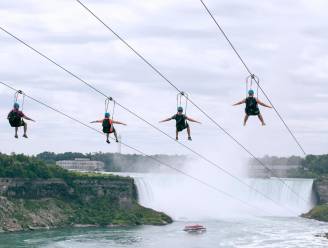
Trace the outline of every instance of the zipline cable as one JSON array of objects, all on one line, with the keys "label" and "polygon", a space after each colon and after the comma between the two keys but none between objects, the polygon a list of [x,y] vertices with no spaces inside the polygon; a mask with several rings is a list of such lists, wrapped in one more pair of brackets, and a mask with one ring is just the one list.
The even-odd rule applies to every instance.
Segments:
[{"label": "zipline cable", "polygon": [[[214,16],[203,0],[199,0],[209,15],[216,25],[235,53],[249,74],[252,76],[254,75],[248,66],[235,47]],[[255,80],[256,84],[257,82],[258,87],[261,91],[272,107],[280,120],[281,120],[283,124],[292,137],[295,142],[304,155],[307,155],[304,148],[296,137],[293,132],[289,127],[281,115],[268,96],[261,86],[260,87],[259,81],[256,77]]]},{"label": "zipline cable", "polygon": [[[135,49],[116,32],[110,27],[99,17],[84,4],[79,0],[75,0],[93,16],[113,34],[124,44],[138,56],[142,60],[161,77],[181,94],[183,92],[170,80],[158,69],[142,55]],[[294,194],[305,202],[308,202],[302,197],[287,184],[280,178],[258,158],[251,152],[224,128],[208,114],[199,106],[189,98],[187,98],[189,102],[208,118],[210,120],[220,129],[234,141],[247,153],[252,157],[262,166],[268,171],[270,172],[272,176],[276,177]],[[257,83],[262,92],[262,88],[259,84],[259,82]]]},{"label": "zipline cable", "polygon": [[[250,208],[262,211],[264,210],[257,207],[252,205],[245,201],[235,197],[229,193],[226,192],[206,182],[187,173],[177,168],[152,156],[147,154],[139,149],[131,146],[125,143],[120,141],[121,144],[136,152],[141,154],[146,157],[152,160],[177,172],[198,182],[207,187],[212,189],[213,190],[245,205]],[[59,114],[64,116],[69,119],[73,121],[102,135],[104,135],[104,133],[93,127],[67,114],[47,104],[42,101],[35,98],[29,95],[25,94],[25,97],[30,99],[35,102]],[[6,83],[0,81],[0,85],[1,84],[12,90],[17,92],[18,90]],[[114,138],[110,137],[110,138],[114,140]],[[267,213],[269,212],[263,211]]]},{"label": "zipline cable", "polygon": [[[265,198],[271,201],[278,206],[284,208],[268,196],[244,181],[240,177],[236,176],[220,166],[203,155],[184,144],[178,141],[174,138],[142,117],[121,104],[115,100],[111,97],[106,95],[106,94],[78,76],[71,71],[62,66],[52,59],[38,50],[33,47],[24,41],[3,28],[1,26],[0,29],[2,30],[21,43],[47,60],[78,80],[97,92],[102,95],[106,97],[105,105],[105,109],[108,109],[109,100],[114,102],[113,109],[115,106],[115,104],[119,106],[126,111],[144,122],[161,133],[193,153],[219,170],[238,181],[240,183],[261,195]],[[188,94],[182,92],[185,98],[189,101]],[[293,210],[288,210],[291,211]]]}]

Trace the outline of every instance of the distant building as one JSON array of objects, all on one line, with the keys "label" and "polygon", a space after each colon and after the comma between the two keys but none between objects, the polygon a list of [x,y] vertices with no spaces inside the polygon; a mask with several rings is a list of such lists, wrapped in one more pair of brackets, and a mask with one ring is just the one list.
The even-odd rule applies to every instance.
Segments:
[{"label": "distant building", "polygon": [[70,170],[89,171],[100,171],[104,170],[104,163],[100,161],[92,161],[89,159],[81,158],[77,158],[74,160],[67,160],[57,161],[56,164],[57,165],[65,169]]},{"label": "distant building", "polygon": [[[270,177],[288,177],[289,173],[289,171],[293,169],[297,169],[301,167],[301,165],[265,165],[265,167],[261,165],[249,165],[248,168],[248,176],[253,177],[265,178]],[[264,168],[267,167],[268,169]]]}]

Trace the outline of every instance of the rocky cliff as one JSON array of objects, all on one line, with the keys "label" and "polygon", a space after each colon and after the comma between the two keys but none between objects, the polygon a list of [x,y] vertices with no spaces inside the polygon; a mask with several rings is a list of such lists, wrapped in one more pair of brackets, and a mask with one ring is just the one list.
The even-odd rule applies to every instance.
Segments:
[{"label": "rocky cliff", "polygon": [[328,177],[326,176],[322,176],[314,181],[314,190],[316,194],[318,202],[318,205],[316,206],[307,213],[303,215],[302,216],[306,218],[317,219],[315,220],[324,221],[328,222]]},{"label": "rocky cliff", "polygon": [[316,193],[318,200],[319,204],[323,204],[328,203],[328,177],[320,177],[314,181],[314,189]]},{"label": "rocky cliff", "polygon": [[171,218],[164,214],[140,206],[137,202],[137,192],[132,178],[127,178],[115,176],[105,177],[91,176],[93,177],[83,177],[71,180],[57,179],[34,179],[12,178],[0,178],[0,230],[5,231],[9,231],[30,230],[44,228],[52,228],[70,226],[81,226],[92,225],[99,226],[151,224],[160,225],[172,222]]}]

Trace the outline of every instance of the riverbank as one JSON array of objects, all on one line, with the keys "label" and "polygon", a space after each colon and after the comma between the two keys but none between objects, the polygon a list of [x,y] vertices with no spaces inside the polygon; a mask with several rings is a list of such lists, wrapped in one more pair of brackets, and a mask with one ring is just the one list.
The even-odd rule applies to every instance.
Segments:
[{"label": "riverbank", "polygon": [[0,231],[8,232],[45,229],[69,227],[96,226],[130,226],[146,224],[149,225],[164,225],[172,222],[171,218],[165,214],[148,208],[143,207],[138,204],[138,197],[133,178],[107,175],[72,173],[55,166],[48,166],[36,159],[20,155],[0,155]]},{"label": "riverbank", "polygon": [[328,222],[328,204],[321,204],[316,206],[307,213],[302,215],[302,217],[306,218],[313,219],[320,221]]}]

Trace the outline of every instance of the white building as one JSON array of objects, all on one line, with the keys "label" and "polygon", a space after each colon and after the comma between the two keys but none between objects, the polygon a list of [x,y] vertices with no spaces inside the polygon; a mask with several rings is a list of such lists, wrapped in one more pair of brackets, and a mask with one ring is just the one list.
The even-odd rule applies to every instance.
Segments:
[{"label": "white building", "polygon": [[57,161],[56,164],[57,165],[65,169],[70,170],[89,171],[100,171],[104,170],[104,163],[100,161],[92,161],[89,159],[81,158],[77,158],[74,160],[67,160]]}]

